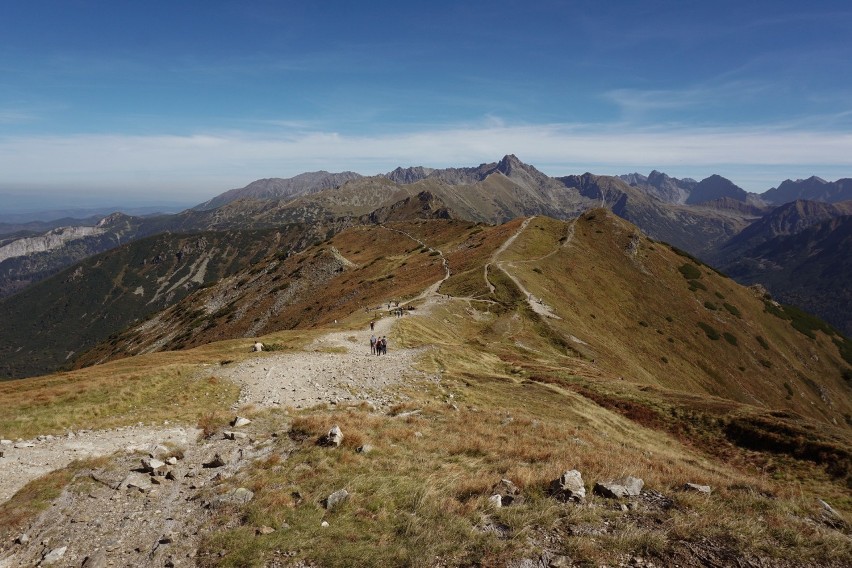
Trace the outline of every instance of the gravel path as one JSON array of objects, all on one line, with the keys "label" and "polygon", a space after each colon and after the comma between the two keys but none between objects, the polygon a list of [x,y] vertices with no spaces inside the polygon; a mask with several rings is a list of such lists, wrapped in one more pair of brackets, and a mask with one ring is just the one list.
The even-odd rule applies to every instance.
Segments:
[{"label": "gravel path", "polygon": [[[257,406],[307,408],[323,403],[332,404],[366,401],[378,407],[387,407],[403,398],[394,388],[419,374],[411,366],[422,349],[395,349],[392,329],[395,317],[387,316],[376,320],[374,330],[333,332],[320,337],[304,351],[283,353],[258,353],[258,357],[220,371],[220,375],[241,385],[241,396],[234,409],[249,403]],[[104,431],[83,431],[64,436],[42,436],[34,440],[6,441],[0,448],[0,503],[4,502],[30,481],[51,471],[65,467],[75,459],[108,455],[118,452],[148,451],[152,447],[170,442],[182,446],[194,443],[198,437],[198,430],[164,426],[157,427],[140,425]],[[371,334],[388,337],[388,354],[380,356],[370,355],[369,338]],[[424,313],[441,298],[433,295],[417,312]]]},{"label": "gravel path", "polygon": [[[300,408],[308,408],[322,403],[337,404],[366,401],[378,406],[388,406],[397,399],[389,389],[404,382],[405,378],[416,374],[411,368],[415,358],[422,350],[394,349],[391,328],[396,317],[385,317],[376,321],[374,330],[334,332],[321,337],[309,346],[307,352],[289,353],[262,353],[256,358],[223,370],[218,374],[241,385],[241,395],[236,407],[248,404]],[[379,356],[370,354],[369,340],[371,333],[379,337],[388,336],[388,354]]]},{"label": "gravel path", "polygon": [[39,439],[27,440],[1,446],[0,450],[4,455],[0,460],[0,503],[5,502],[28,482],[54,470],[65,467],[74,460],[107,455],[122,451],[129,453],[140,451],[148,451],[153,446],[171,443],[183,446],[195,441],[199,430],[174,427],[157,428],[138,426],[102,431],[84,431],[59,437],[43,436]]}]

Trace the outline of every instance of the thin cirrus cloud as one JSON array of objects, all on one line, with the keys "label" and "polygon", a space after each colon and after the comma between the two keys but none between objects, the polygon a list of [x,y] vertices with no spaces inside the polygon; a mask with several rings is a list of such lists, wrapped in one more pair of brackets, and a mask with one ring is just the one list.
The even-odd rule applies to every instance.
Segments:
[{"label": "thin cirrus cloud", "polygon": [[[10,137],[0,140],[0,168],[4,173],[4,190],[13,187],[102,187],[145,188],[154,195],[159,184],[170,192],[183,191],[189,199],[208,197],[212,192],[245,184],[259,177],[289,177],[308,170],[353,170],[366,175],[388,171],[398,166],[426,165],[434,167],[467,166],[498,159],[509,152],[555,176],[589,170],[596,173],[626,173],[627,169],[671,168],[704,171],[716,165],[723,176],[726,168],[758,164],[789,168],[802,165],[802,175],[820,174],[819,164],[847,168],[852,167],[852,134],[779,128],[729,128],[633,129],[566,124],[506,126],[496,119],[481,125],[424,130],[382,135],[361,136],[319,131],[295,131],[275,136],[244,132],[234,132],[180,136],[76,135],[66,136]],[[745,188],[760,192],[782,180],[773,178],[751,180],[761,186]]]}]

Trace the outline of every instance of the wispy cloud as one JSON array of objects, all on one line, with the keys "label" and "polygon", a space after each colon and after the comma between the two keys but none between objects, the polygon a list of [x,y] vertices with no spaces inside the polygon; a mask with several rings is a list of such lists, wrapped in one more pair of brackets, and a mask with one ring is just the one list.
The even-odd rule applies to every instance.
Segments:
[{"label": "wispy cloud", "polygon": [[514,153],[552,175],[581,172],[620,173],[629,169],[671,168],[704,170],[715,166],[724,175],[726,167],[743,172],[755,167],[771,178],[760,189],[779,182],[793,166],[801,165],[804,173],[822,173],[820,167],[852,171],[852,134],[776,128],[633,129],[561,124],[529,126],[506,126],[496,119],[478,127],[454,128],[368,136],[348,136],[333,132],[300,132],[276,137],[245,132],[170,136],[93,135],[33,137],[8,137],[0,139],[0,190],[15,187],[124,188],[131,191],[183,191],[200,199],[262,177],[287,177],[308,170],[354,170],[368,175],[388,171],[399,165],[464,166],[499,159],[503,154]]},{"label": "wispy cloud", "polygon": [[35,121],[39,119],[39,116],[30,111],[11,108],[7,109],[0,108],[0,124],[7,124],[26,123]]},{"label": "wispy cloud", "polygon": [[649,118],[654,112],[704,108],[729,105],[734,101],[753,100],[772,91],[774,87],[769,83],[750,80],[729,80],[721,82],[716,82],[679,89],[653,89],[649,90],[626,88],[609,90],[602,97],[618,106],[624,119],[638,121]]}]

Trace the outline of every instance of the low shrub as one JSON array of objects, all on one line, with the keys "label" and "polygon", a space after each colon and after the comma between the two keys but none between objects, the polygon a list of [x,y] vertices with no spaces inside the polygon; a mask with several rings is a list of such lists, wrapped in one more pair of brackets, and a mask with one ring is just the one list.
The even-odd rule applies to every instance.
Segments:
[{"label": "low shrub", "polygon": [[708,338],[715,341],[721,338],[719,332],[709,325],[703,322],[698,322],[698,326],[703,330]]}]

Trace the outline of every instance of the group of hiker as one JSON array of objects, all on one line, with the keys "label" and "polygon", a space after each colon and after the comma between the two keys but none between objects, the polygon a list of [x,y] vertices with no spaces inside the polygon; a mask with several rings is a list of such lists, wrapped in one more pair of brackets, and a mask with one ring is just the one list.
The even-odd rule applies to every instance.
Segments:
[{"label": "group of hiker", "polygon": [[376,355],[387,355],[387,341],[386,336],[382,336],[381,338],[377,338],[375,335],[371,335],[370,340],[370,344],[371,354]]}]

